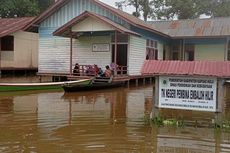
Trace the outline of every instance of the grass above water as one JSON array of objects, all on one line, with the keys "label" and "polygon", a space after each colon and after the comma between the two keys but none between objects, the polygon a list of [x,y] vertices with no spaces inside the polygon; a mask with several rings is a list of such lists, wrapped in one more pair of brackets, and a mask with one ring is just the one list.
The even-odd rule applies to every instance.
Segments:
[{"label": "grass above water", "polygon": [[160,116],[157,116],[150,119],[150,123],[159,127],[163,126],[180,127],[204,127],[213,128],[217,130],[224,130],[230,132],[230,121],[228,120],[217,121],[213,120],[209,122],[203,122],[198,120],[188,121],[190,120],[180,119],[175,119],[177,118],[169,119],[164,119]]}]

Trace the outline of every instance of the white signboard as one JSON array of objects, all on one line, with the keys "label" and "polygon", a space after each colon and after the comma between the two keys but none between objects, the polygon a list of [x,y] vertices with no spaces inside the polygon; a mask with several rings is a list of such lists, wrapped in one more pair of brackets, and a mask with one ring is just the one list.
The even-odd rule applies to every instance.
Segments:
[{"label": "white signboard", "polygon": [[96,52],[105,52],[110,51],[110,44],[93,44],[93,51]]},{"label": "white signboard", "polygon": [[183,77],[172,77],[160,76],[159,79],[159,107],[162,108],[183,109],[188,110],[209,111],[215,112],[216,110],[216,97],[217,79],[215,78],[205,78]]}]

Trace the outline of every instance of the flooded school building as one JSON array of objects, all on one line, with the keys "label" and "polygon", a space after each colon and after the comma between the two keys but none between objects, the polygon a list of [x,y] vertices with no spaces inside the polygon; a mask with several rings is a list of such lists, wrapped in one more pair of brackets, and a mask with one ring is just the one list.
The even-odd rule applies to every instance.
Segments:
[{"label": "flooded school building", "polygon": [[[198,78],[200,81],[193,80],[188,84],[182,83],[183,86],[189,86],[195,81],[201,90],[195,91],[193,95],[187,89],[181,89],[181,92],[166,92],[163,88],[161,95],[174,96],[174,98],[182,97],[197,97],[197,101],[202,98],[211,99],[215,103],[222,92],[218,90],[227,82],[230,77],[230,17],[203,19],[168,21],[157,21],[145,22],[133,16],[118,9],[112,7],[98,0],[59,0],[23,28],[30,32],[38,32],[38,53],[32,56],[38,56],[38,75],[42,76],[65,77],[72,79],[88,78],[93,76],[85,74],[86,67],[97,65],[103,69],[108,65],[115,65],[114,72],[114,79],[126,81],[135,80],[137,84],[139,80],[144,82],[148,78],[150,82],[154,78],[158,78],[156,84],[162,81],[165,83],[178,78],[168,78],[171,77],[188,77],[188,79]],[[80,65],[80,75],[73,75],[73,68],[76,62]],[[202,106],[208,110],[215,111],[219,111],[219,104],[208,106]],[[171,82],[170,84],[177,88],[178,82]],[[160,95],[159,91],[154,94]],[[205,82],[202,85],[198,82]],[[1,51],[1,56],[5,53]],[[210,79],[205,81],[205,77]],[[205,103],[208,101],[203,101],[200,103]],[[196,108],[201,106],[192,106]]]}]

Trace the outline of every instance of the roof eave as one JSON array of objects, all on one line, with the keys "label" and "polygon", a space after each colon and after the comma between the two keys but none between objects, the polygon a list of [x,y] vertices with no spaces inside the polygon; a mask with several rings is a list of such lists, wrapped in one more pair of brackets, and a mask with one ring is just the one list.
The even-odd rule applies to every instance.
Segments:
[{"label": "roof eave", "polygon": [[228,35],[218,35],[214,36],[171,36],[172,39],[188,39],[197,38],[195,39],[200,38],[225,38],[230,36]]}]

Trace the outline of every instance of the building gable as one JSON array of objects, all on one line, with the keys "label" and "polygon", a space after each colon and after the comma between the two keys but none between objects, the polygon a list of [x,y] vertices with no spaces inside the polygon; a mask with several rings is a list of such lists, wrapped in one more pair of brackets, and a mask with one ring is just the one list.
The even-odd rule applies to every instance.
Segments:
[{"label": "building gable", "polygon": [[129,14],[103,3],[98,0],[58,0],[54,5],[54,7],[52,7],[42,14],[35,20],[34,21],[32,25],[40,25],[40,27],[54,28],[54,30],[59,27],[70,21],[70,20],[79,15],[85,11],[88,11],[93,12],[106,17],[113,21],[114,22],[119,24],[123,26],[128,29],[132,26],[130,25],[139,27],[156,34],[165,37],[170,38],[169,36],[162,33],[154,29],[154,28],[143,21]]},{"label": "building gable", "polygon": [[92,31],[90,32],[97,31],[112,31],[115,29],[113,28],[107,24],[104,23],[91,17],[89,17],[87,18],[81,22],[73,26],[72,29],[73,32],[83,32]]}]

